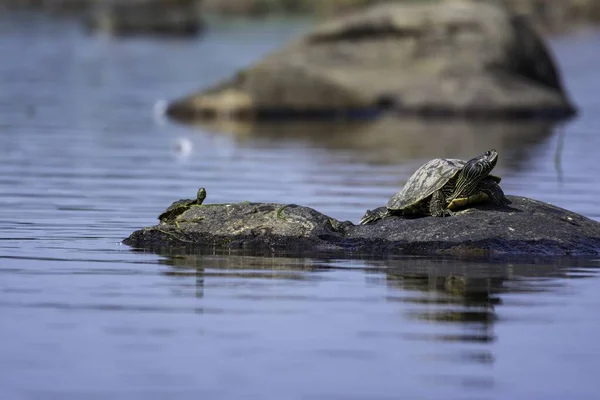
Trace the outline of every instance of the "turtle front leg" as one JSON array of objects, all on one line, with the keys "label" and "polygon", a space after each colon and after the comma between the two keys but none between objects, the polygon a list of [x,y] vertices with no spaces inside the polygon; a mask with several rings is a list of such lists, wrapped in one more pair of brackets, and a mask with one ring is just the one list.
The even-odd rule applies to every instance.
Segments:
[{"label": "turtle front leg", "polygon": [[431,198],[429,205],[429,211],[431,216],[438,217],[443,217],[447,216],[452,215],[451,211],[446,209],[446,199],[445,201],[446,196],[442,190],[437,190],[439,191],[434,192]]},{"label": "turtle front leg", "polygon": [[497,206],[503,208],[507,207],[511,202],[506,196],[498,184],[494,181],[490,179],[485,179],[479,184],[479,188],[482,192],[486,193],[492,202]]},{"label": "turtle front leg", "polygon": [[367,210],[366,212],[359,222],[359,225],[363,225],[375,222],[376,221],[380,220],[390,215],[386,207],[380,207],[373,210]]}]

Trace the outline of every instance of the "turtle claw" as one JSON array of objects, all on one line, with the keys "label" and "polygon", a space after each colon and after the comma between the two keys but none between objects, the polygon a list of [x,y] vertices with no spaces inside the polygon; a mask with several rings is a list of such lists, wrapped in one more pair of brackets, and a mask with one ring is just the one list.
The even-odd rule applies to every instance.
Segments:
[{"label": "turtle claw", "polygon": [[371,210],[367,209],[367,210],[362,218],[360,219],[359,224],[360,225],[365,225],[375,221],[376,219],[377,221],[377,215]]},{"label": "turtle claw", "polygon": [[386,207],[380,207],[373,210],[367,210],[364,215],[359,221],[359,225],[364,225],[372,223],[384,218],[388,216],[388,211]]},{"label": "turtle claw", "polygon": [[442,211],[441,212],[434,215],[432,213],[432,216],[437,217],[448,217],[456,215],[457,213],[448,209],[446,209]]}]

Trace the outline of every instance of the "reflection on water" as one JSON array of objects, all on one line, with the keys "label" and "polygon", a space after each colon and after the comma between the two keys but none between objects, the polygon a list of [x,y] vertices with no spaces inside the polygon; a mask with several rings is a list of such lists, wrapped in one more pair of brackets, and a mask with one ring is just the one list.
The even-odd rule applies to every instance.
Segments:
[{"label": "reflection on water", "polygon": [[[3,362],[10,366],[0,378],[0,390],[7,394],[56,395],[100,393],[103,398],[123,394],[166,396],[201,393],[215,397],[298,398],[388,398],[401,390],[411,397],[437,398],[442,392],[448,398],[513,397],[532,391],[541,398],[552,398],[554,391],[573,387],[573,370],[578,370],[576,393],[591,393],[599,358],[588,356],[577,345],[565,348],[562,334],[571,333],[580,341],[593,343],[598,323],[594,316],[567,317],[582,307],[596,308],[600,302],[596,293],[598,260],[565,260],[484,264],[440,259],[406,258],[387,260],[326,260],[217,254],[205,255],[162,255],[157,265],[127,263],[121,271],[100,265],[76,273],[77,267],[50,268],[50,272],[31,274],[27,268],[2,269],[0,312],[13,323],[3,325],[0,346]],[[547,365],[540,369],[530,361],[539,356]],[[23,328],[38,325],[45,334]],[[556,377],[541,386],[549,376]]]},{"label": "reflection on water", "polygon": [[[513,392],[503,376],[494,371],[506,369],[506,359],[520,358],[518,352],[530,347],[532,337],[554,336],[548,325],[560,332],[566,328],[585,333],[594,319],[585,319],[586,330],[571,326],[572,321],[557,322],[556,309],[569,308],[562,299],[572,301],[579,296],[577,278],[596,281],[599,261],[548,260],[543,259],[515,262],[481,263],[440,259],[404,258],[381,261],[293,259],[275,257],[269,258],[215,254],[211,256],[181,255],[168,257],[162,262],[176,267],[174,274],[183,280],[194,277],[195,286],[188,288],[189,296],[202,294],[203,301],[236,299],[248,306],[245,310],[235,310],[235,315],[268,313],[275,321],[286,316],[302,321],[308,317],[319,324],[301,329],[297,324],[284,329],[285,337],[271,336],[275,342],[295,343],[293,348],[277,349],[293,358],[292,364],[315,356],[319,364],[341,362],[337,373],[353,373],[357,363],[378,363],[377,373],[362,384],[361,389],[375,393],[383,393],[381,388],[404,388],[405,380],[419,383],[407,386],[414,395],[445,390],[450,398],[471,398],[500,392],[511,398]],[[552,374],[597,363],[592,358],[576,356],[570,361],[564,359],[561,347],[552,340],[541,340],[545,358],[553,363],[549,367]],[[538,388],[548,370],[540,367],[510,382],[521,390],[532,391],[542,397],[551,395],[561,380]],[[317,388],[299,388],[283,373],[283,379],[301,395],[321,390],[328,385],[316,377]],[[279,323],[241,333],[242,338],[249,339],[257,329],[282,332]],[[351,391],[345,386],[335,392],[343,396]],[[528,363],[530,348],[519,362]],[[264,349],[251,354],[260,360]],[[315,374],[303,370],[303,374],[313,380]],[[352,278],[358,271],[363,278],[358,280]],[[580,381],[587,385],[592,383],[580,376]],[[401,379],[394,371],[402,370]],[[578,300],[588,304],[590,298]],[[600,299],[594,294],[594,304]],[[516,354],[509,347],[514,346]]]},{"label": "reflection on water", "polygon": [[287,141],[308,142],[313,146],[351,154],[355,162],[366,162],[370,164],[400,164],[431,157],[443,157],[468,159],[480,153],[482,149],[496,148],[502,155],[498,165],[517,171],[524,168],[523,163],[530,157],[534,148],[548,139],[553,133],[553,128],[564,124],[544,120],[528,121],[512,120],[514,121],[459,120],[400,118],[389,116],[376,121],[360,123],[336,122],[252,123],[248,121],[223,121],[215,122],[210,125],[197,123],[198,128],[211,130],[219,134],[232,135],[242,145],[254,138],[271,141],[283,140]]},{"label": "reflection on water", "polygon": [[[262,126],[244,133],[232,127],[218,133],[157,120],[152,109],[157,103],[221,79],[296,35],[302,27],[277,23],[213,28],[197,41],[110,40],[85,35],[73,21],[50,21],[38,16],[0,14],[0,116],[0,387],[0,398],[145,398],[367,399],[416,398],[436,399],[511,398],[545,399],[590,398],[596,394],[600,355],[596,334],[600,327],[594,312],[600,305],[596,260],[491,260],[486,263],[417,258],[383,260],[263,257],[226,253],[195,255],[133,251],[119,242],[135,229],[155,223],[157,215],[175,199],[193,196],[198,185],[208,188],[208,202],[271,201],[306,204],[341,220],[357,220],[367,208],[382,205],[424,160],[441,156],[468,158],[492,146],[500,150],[503,162],[496,168],[506,192],[539,198],[599,220],[600,181],[597,172],[599,93],[597,33],[553,41],[570,93],[582,110],[581,117],[565,126],[561,136],[544,124],[428,123],[384,120],[369,125]],[[560,148],[562,183],[557,180],[556,148]]]}]

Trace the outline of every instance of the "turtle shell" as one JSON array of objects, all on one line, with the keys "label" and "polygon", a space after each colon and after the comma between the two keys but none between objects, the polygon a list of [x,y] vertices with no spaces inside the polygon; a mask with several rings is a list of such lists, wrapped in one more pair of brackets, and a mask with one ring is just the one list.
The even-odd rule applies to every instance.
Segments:
[{"label": "turtle shell", "polygon": [[[435,192],[439,190],[462,169],[467,162],[459,159],[453,159],[437,158],[429,161],[420,167],[409,179],[402,189],[390,198],[387,205],[387,209],[398,211],[411,208],[430,197]],[[499,183],[501,178],[489,175]]]},{"label": "turtle shell", "polygon": [[181,199],[177,201],[176,201],[170,206],[169,206],[165,212],[172,211],[181,208],[186,208],[196,203],[197,201],[198,200],[186,199]]},{"label": "turtle shell", "polygon": [[161,221],[167,221],[175,218],[179,215],[186,211],[190,206],[197,203],[197,200],[185,199],[181,199],[176,201],[170,206],[161,214],[159,215],[158,219]]}]

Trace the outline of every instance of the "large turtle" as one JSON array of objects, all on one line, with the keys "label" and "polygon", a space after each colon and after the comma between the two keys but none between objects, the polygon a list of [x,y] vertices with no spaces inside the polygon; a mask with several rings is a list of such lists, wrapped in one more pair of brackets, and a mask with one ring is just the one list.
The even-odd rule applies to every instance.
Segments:
[{"label": "large turtle", "polygon": [[470,204],[478,203],[489,199],[498,206],[504,207],[510,203],[499,186],[500,177],[489,175],[496,164],[498,156],[497,150],[492,149],[466,162],[458,159],[446,159],[440,158],[429,161],[418,169],[409,179],[404,187],[389,199],[387,206],[367,211],[361,219],[359,224],[366,224],[392,215],[407,216],[430,216],[442,217],[454,214],[452,210]]},{"label": "large turtle", "polygon": [[206,197],[207,193],[204,187],[200,187],[197,193],[196,199],[181,199],[175,202],[170,206],[168,207],[166,211],[159,215],[158,219],[162,222],[169,223],[175,221],[178,216],[182,214],[192,206],[195,205],[201,205]]}]

